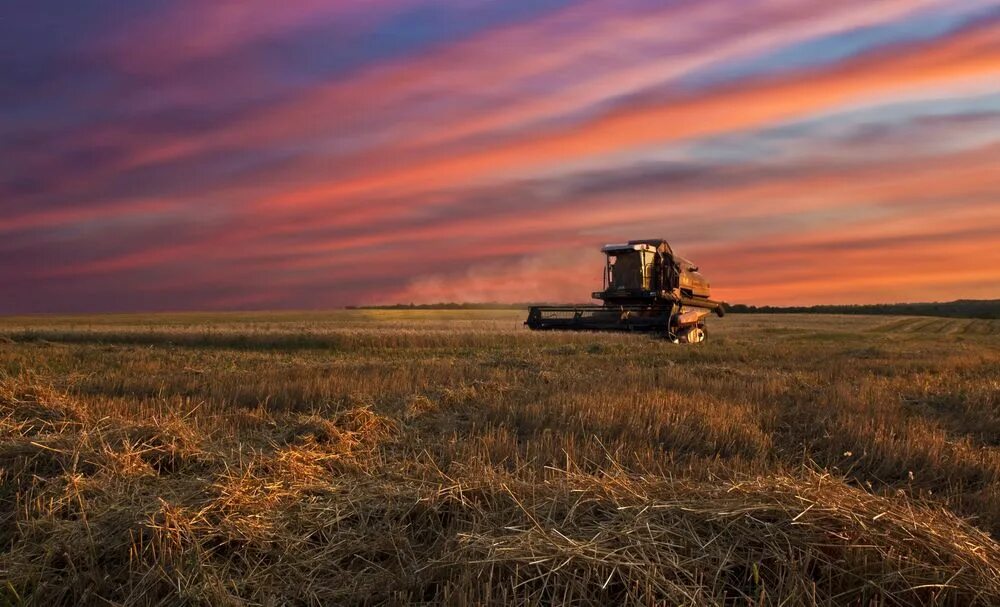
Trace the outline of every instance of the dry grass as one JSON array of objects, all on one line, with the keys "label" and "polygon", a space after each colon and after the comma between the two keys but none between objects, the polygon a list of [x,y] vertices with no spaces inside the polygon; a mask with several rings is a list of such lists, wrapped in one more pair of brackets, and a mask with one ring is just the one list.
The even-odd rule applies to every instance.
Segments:
[{"label": "dry grass", "polygon": [[0,604],[244,605],[418,603],[586,604],[987,605],[1000,603],[1000,324],[996,321],[859,317],[732,316],[714,323],[711,343],[684,348],[638,335],[534,334],[521,329],[519,312],[358,312],[315,314],[6,319],[0,327]]}]

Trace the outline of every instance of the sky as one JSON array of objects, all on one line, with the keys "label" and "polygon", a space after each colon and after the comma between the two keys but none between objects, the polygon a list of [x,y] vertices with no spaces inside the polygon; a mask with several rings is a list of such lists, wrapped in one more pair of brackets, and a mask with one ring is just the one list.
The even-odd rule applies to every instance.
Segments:
[{"label": "sky", "polygon": [[1000,0],[395,0],[274,2],[270,0],[5,0],[0,13],[0,313],[327,308],[356,304],[462,301],[586,301],[602,282],[602,244],[642,238],[664,237],[712,281],[713,297],[731,302],[788,305],[1000,298]]}]

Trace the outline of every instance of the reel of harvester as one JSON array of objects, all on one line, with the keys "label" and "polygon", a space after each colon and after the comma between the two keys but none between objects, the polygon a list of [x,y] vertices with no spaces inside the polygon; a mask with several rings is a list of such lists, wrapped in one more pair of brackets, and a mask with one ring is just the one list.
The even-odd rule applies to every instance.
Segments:
[{"label": "reel of harvester", "polygon": [[710,285],[691,262],[675,254],[664,239],[651,239],[608,245],[602,248],[607,258],[603,290],[592,294],[594,298],[604,301],[602,305],[560,306],[533,306],[525,323],[532,330],[641,331],[660,333],[676,343],[701,343],[707,338],[706,319],[710,313],[724,314],[723,303],[709,299]]}]

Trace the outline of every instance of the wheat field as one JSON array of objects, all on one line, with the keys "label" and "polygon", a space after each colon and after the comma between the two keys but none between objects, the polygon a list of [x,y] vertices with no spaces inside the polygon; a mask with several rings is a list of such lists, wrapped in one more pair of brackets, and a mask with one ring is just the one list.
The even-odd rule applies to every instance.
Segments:
[{"label": "wheat field", "polygon": [[329,604],[1000,605],[1000,321],[875,316],[733,315],[711,321],[709,343],[684,347],[639,334],[533,333],[523,328],[519,311],[361,311],[0,318],[0,605],[325,605]]}]

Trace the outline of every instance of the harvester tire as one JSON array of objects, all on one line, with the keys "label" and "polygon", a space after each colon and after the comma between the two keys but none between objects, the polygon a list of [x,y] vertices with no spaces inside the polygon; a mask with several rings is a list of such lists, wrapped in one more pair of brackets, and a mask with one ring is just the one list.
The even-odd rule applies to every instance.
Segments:
[{"label": "harvester tire", "polygon": [[693,344],[704,342],[707,338],[707,330],[704,325],[696,325],[691,327],[683,328],[675,337],[675,343]]}]

